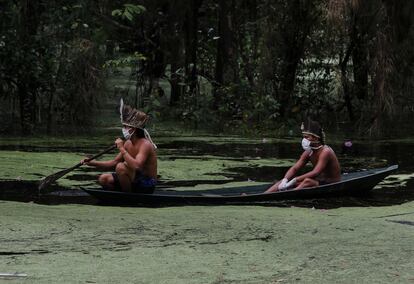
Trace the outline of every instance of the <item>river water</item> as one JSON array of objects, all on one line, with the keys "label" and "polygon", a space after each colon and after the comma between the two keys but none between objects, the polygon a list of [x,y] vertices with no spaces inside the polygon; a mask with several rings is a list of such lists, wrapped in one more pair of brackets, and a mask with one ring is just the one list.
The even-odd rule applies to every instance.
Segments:
[{"label": "river water", "polygon": [[[38,193],[37,184],[41,177],[76,164],[87,153],[96,153],[109,146],[104,141],[95,143],[66,139],[55,141],[26,141],[17,145],[11,141],[1,141],[0,212],[0,267],[3,274],[28,275],[18,279],[7,279],[0,276],[0,280],[23,283],[263,283],[413,283],[413,232],[414,168],[411,164],[413,143],[405,141],[356,142],[353,150],[343,154],[340,142],[330,144],[338,154],[344,172],[397,164],[401,167],[367,196],[278,202],[245,206],[191,206],[159,208],[99,206],[78,189],[80,184],[94,185],[98,173],[89,168],[82,168],[67,175],[49,189],[50,193]],[[281,139],[246,139],[235,137],[166,137],[157,139],[161,186],[214,187],[235,183],[269,182],[279,178],[301,153],[299,138]]]},{"label": "river water", "polygon": [[[285,172],[289,167],[301,154],[299,139],[294,138],[280,139],[247,139],[240,137],[165,137],[160,140],[158,154],[160,162],[159,166],[161,187],[191,187],[203,185],[215,185],[246,181],[271,182],[282,177]],[[402,140],[402,141],[384,140],[386,141],[360,141],[354,142],[352,148],[345,148],[339,143],[330,144],[338,155],[343,172],[350,172],[370,168],[383,167],[395,164],[399,164],[399,170],[378,186],[367,196],[355,198],[339,198],[323,200],[293,201],[276,202],[270,205],[287,206],[293,205],[309,207],[333,208],[347,206],[375,206],[399,204],[414,200],[414,181],[413,150],[414,142]],[[95,185],[97,173],[91,168],[82,168],[65,177],[68,182],[64,185],[54,185],[49,188],[47,194],[39,194],[37,186],[42,174],[36,172],[36,165],[32,165],[31,170],[36,177],[26,178],[24,172],[28,167],[16,167],[16,180],[0,176],[0,199],[27,202],[32,201],[45,204],[76,203],[96,204],[96,200],[88,196],[77,188],[77,183],[82,182],[88,185]],[[95,153],[106,146],[104,143],[92,145],[73,142],[67,142],[60,146],[24,143],[20,144],[3,143],[0,148],[4,160],[12,160],[8,153],[23,156],[27,156],[24,162],[29,163],[32,155],[39,154],[72,155],[81,155],[85,152]],[[190,172],[188,165],[197,164],[205,171],[200,174],[196,171],[184,178],[180,175]],[[55,165],[42,171],[53,173],[59,165]],[[263,159],[268,162],[262,164]]]}]

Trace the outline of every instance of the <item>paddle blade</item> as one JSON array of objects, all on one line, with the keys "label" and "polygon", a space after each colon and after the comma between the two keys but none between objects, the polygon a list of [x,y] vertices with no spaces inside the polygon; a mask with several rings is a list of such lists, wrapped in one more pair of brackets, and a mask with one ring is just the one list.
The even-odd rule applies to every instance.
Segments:
[{"label": "paddle blade", "polygon": [[60,171],[48,176],[41,180],[39,185],[38,187],[39,191],[40,191],[47,187],[51,184],[65,175],[71,171],[75,168],[79,167],[79,165],[76,165],[76,166],[66,169]]}]

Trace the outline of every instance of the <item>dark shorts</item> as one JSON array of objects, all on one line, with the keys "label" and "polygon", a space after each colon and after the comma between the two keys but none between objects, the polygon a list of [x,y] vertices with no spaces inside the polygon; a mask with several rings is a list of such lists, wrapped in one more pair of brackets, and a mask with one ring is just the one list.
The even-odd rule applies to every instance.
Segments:
[{"label": "dark shorts", "polygon": [[[137,171],[134,179],[132,182],[131,187],[131,191],[136,193],[140,193],[151,194],[154,192],[157,181],[153,178],[145,176],[141,173],[142,172]],[[118,176],[116,173],[112,173],[112,174],[114,181],[114,190],[121,191],[121,187]]]}]

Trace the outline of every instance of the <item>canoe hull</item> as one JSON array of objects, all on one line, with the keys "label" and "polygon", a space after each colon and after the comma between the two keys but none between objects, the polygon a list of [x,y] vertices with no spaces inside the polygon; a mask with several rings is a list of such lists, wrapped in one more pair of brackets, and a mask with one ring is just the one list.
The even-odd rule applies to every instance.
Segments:
[{"label": "canoe hull", "polygon": [[178,204],[217,204],[240,203],[250,203],[283,200],[288,200],[318,198],[361,195],[368,192],[386,177],[399,167],[396,165],[385,168],[375,169],[341,175],[343,179],[339,182],[311,188],[306,188],[299,190],[292,190],[267,194],[262,193],[273,184],[265,184],[249,186],[217,189],[205,190],[188,190],[158,189],[152,194],[127,193],[114,191],[108,191],[97,189],[82,189],[102,202],[106,204],[145,205]]}]

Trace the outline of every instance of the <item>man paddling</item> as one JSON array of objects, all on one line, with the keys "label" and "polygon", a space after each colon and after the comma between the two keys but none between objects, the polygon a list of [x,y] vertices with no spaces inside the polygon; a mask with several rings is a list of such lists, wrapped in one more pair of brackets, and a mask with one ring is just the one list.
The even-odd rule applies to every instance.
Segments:
[{"label": "man paddling", "polygon": [[[339,162],[334,152],[331,147],[325,145],[325,135],[319,123],[308,119],[301,127],[303,137],[302,144],[304,151],[299,159],[287,172],[282,180],[276,183],[265,192],[268,193],[287,190],[290,189],[298,189],[308,187],[313,187],[340,181],[341,173]],[[305,174],[297,176],[298,171],[306,165],[309,160],[313,164],[313,169]]]},{"label": "man paddling", "polygon": [[118,190],[127,192],[152,193],[157,183],[157,163],[156,146],[152,141],[145,127],[145,125],[149,118],[145,113],[123,104],[123,100],[121,99],[120,115],[121,113],[122,130],[125,141],[119,138],[115,142],[120,153],[112,160],[108,161],[99,161],[83,159],[81,162],[89,166],[95,167],[104,170],[115,170],[115,173],[108,173],[100,175],[98,181],[105,189],[112,190]]}]

